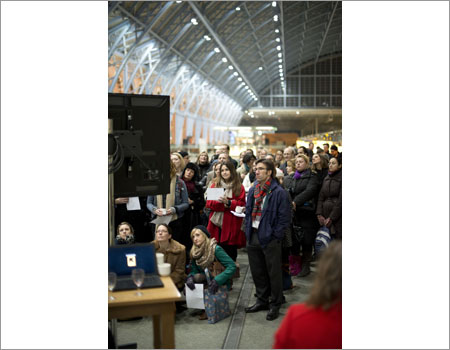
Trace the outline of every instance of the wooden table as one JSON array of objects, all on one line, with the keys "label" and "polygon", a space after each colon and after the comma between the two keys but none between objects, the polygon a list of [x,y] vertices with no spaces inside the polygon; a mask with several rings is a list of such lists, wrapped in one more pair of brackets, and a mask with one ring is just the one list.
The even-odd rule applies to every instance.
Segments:
[{"label": "wooden table", "polygon": [[179,301],[182,296],[174,284],[170,277],[160,277],[165,287],[161,288],[155,288],[141,289],[143,296],[135,296],[136,290],[123,291],[108,293],[117,299],[108,301],[108,319],[140,317],[148,316],[152,315],[153,318],[154,344],[155,349],[175,349],[175,343],[174,325],[175,321],[175,301]]}]

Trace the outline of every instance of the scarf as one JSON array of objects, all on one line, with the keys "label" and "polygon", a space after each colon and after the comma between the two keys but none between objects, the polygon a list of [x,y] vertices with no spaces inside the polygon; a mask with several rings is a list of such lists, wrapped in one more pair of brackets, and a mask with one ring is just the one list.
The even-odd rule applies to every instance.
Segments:
[{"label": "scarf", "polygon": [[255,186],[254,195],[255,201],[255,205],[253,208],[252,213],[252,217],[254,220],[257,216],[261,216],[262,212],[262,208],[261,208],[263,200],[266,195],[269,191],[272,180],[271,176],[263,185],[262,188],[260,183],[258,182]]},{"label": "scarf", "polygon": [[210,267],[214,260],[215,256],[215,252],[217,241],[213,238],[211,239],[207,239],[198,247],[194,244],[191,250],[191,256],[195,261],[197,265],[203,269]]},{"label": "scarf", "polygon": [[185,183],[189,194],[194,193],[196,189],[195,188],[195,182],[191,180],[190,181],[186,180],[183,179],[184,183]]},{"label": "scarf", "polygon": [[133,244],[135,242],[134,237],[134,235],[130,234],[125,237],[125,239],[121,238],[120,235],[118,235],[116,236],[117,244]]},{"label": "scarf", "polygon": [[[224,212],[212,211],[213,213],[210,220],[213,224],[221,228],[222,228]],[[232,188],[233,186],[233,182],[226,184],[222,179],[218,188],[225,188],[225,192],[224,194],[226,197],[231,199],[233,196]]]},{"label": "scarf", "polygon": [[301,172],[300,172],[297,170],[296,170],[294,175],[294,179],[299,179],[304,175],[306,170],[305,170]]},{"label": "scarf", "polygon": [[[175,194],[176,190],[177,176],[175,176],[171,179],[170,186],[170,193],[167,195],[165,195],[166,201],[166,205],[165,209],[170,209],[168,208],[174,207],[175,201]],[[157,200],[157,208],[163,208],[163,197],[162,195],[158,195],[156,196]],[[172,216],[171,221],[175,221],[178,217],[176,213],[175,212]]]}]

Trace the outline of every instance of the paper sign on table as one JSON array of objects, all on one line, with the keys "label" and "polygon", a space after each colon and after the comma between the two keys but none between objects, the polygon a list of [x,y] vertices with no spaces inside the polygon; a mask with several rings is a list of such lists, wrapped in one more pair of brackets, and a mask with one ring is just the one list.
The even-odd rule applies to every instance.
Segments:
[{"label": "paper sign on table", "polygon": [[206,192],[207,200],[217,200],[224,195],[225,189],[223,188],[208,188]]},{"label": "paper sign on table", "polygon": [[195,284],[195,288],[196,289],[192,290],[186,285],[185,289],[186,293],[186,304],[188,308],[201,309],[205,309],[204,303],[203,290],[203,284]]},{"label": "paper sign on table", "polygon": [[128,212],[129,211],[136,210],[140,210],[141,208],[139,200],[139,197],[129,197],[129,200],[127,204],[126,204]]}]

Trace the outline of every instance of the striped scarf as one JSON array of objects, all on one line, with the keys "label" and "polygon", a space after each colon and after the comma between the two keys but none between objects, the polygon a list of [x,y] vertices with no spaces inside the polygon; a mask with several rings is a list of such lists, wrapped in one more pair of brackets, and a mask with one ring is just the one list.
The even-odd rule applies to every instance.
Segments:
[{"label": "striped scarf", "polygon": [[255,186],[254,194],[255,202],[255,206],[253,207],[252,216],[254,220],[257,216],[261,216],[262,212],[262,203],[264,198],[268,192],[269,191],[272,180],[271,176],[263,185],[261,189],[261,184],[258,182]]}]

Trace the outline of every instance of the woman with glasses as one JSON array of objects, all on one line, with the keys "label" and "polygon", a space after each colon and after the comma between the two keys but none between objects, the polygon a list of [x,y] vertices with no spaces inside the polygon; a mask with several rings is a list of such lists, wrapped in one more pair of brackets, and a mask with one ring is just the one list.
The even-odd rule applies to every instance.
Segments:
[{"label": "woman with glasses", "polygon": [[235,215],[230,211],[235,211],[237,206],[245,207],[245,191],[244,187],[241,183],[234,166],[230,161],[228,161],[220,165],[219,171],[219,176],[215,178],[212,182],[211,188],[224,188],[224,195],[217,200],[207,200],[206,207],[211,210],[209,218],[208,230],[211,234],[211,237],[215,238],[220,245],[235,262],[237,255],[237,249],[245,246],[246,242],[244,233],[241,229],[243,218]]}]

